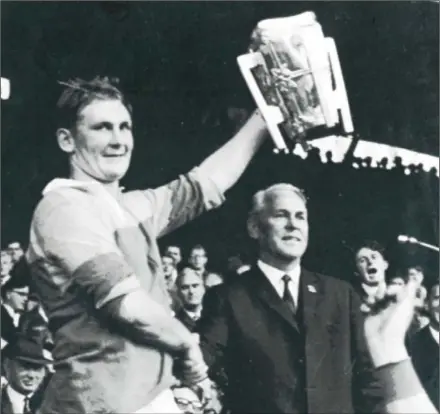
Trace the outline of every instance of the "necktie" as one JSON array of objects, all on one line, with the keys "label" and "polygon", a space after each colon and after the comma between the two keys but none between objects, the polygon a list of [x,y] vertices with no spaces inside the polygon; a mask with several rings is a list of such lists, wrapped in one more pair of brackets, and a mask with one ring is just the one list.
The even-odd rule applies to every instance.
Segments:
[{"label": "necktie", "polygon": [[30,402],[30,398],[28,397],[26,397],[24,401],[24,405],[23,414],[31,414]]},{"label": "necktie", "polygon": [[282,279],[284,283],[284,290],[282,299],[293,313],[295,314],[296,312],[296,308],[295,301],[289,289],[289,282],[291,282],[291,277],[288,275],[283,275]]}]

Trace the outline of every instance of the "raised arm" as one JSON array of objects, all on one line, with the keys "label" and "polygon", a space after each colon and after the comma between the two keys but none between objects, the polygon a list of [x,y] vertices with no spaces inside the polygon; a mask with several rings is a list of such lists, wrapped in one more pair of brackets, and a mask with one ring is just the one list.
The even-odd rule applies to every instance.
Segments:
[{"label": "raised arm", "polygon": [[200,165],[201,172],[212,180],[221,192],[225,192],[233,186],[240,177],[261,145],[266,135],[266,129],[265,122],[257,109],[240,130],[236,133],[234,137],[203,161]]},{"label": "raised arm", "polygon": [[410,280],[404,288],[394,287],[389,288],[384,298],[369,298],[368,303],[363,304],[363,311],[367,314],[364,325],[364,333],[368,350],[373,364],[379,377],[384,394],[384,403],[383,411],[392,414],[433,414],[438,413],[423,388],[406,351],[405,344],[405,335],[413,317],[418,283]]}]

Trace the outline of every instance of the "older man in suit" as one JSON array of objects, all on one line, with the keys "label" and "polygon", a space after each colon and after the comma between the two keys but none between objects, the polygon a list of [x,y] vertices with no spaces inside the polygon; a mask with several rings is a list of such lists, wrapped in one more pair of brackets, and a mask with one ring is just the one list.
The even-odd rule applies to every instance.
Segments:
[{"label": "older man in suit", "polygon": [[229,382],[225,394],[226,402],[232,413],[360,413],[371,412],[380,400],[380,391],[374,379],[362,332],[362,316],[360,312],[360,300],[349,283],[305,270],[300,263],[308,245],[309,229],[306,199],[301,190],[289,184],[278,184],[258,192],[253,199],[253,207],[248,222],[249,235],[259,243],[259,259],[255,267],[230,283],[209,289],[204,298],[202,315],[198,326],[203,354],[213,376],[222,364]]},{"label": "older man in suit", "polygon": [[28,414],[35,413],[39,408],[45,388],[50,377],[50,373],[48,367],[52,362],[44,352],[41,342],[35,340],[23,335],[17,335],[11,343],[6,346],[2,353],[3,358],[3,367],[6,379],[6,383],[1,391],[1,414]]}]

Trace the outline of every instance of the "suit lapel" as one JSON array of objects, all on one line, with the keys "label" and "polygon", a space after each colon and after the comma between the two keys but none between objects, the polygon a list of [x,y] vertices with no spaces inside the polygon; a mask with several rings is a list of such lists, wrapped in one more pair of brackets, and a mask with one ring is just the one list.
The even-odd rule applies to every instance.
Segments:
[{"label": "suit lapel", "polygon": [[294,315],[284,302],[282,300],[272,285],[266,277],[256,265],[253,270],[254,276],[251,280],[254,284],[253,288],[256,293],[263,303],[279,316],[283,318],[288,324],[298,331],[299,331],[299,327]]},{"label": "suit lapel", "polygon": [[6,388],[8,386],[6,386],[2,389],[1,396],[1,413],[4,414],[13,414],[12,405],[8,394]]},{"label": "suit lapel", "polygon": [[300,279],[300,295],[301,299],[300,308],[300,312],[302,312],[302,319],[303,327],[309,332],[308,328],[312,326],[322,326],[317,320],[321,316],[318,310],[319,307],[324,298],[324,290],[321,281],[316,274],[303,269],[302,268]]}]

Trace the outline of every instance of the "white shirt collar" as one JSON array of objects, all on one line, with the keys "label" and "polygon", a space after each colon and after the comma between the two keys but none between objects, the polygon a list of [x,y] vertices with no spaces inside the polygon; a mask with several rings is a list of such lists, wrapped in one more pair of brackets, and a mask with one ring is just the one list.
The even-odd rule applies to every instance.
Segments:
[{"label": "white shirt collar", "polygon": [[430,329],[431,334],[436,342],[439,344],[440,338],[440,332],[432,327],[433,326],[429,326],[429,331]]},{"label": "white shirt collar", "polygon": [[13,309],[9,304],[5,303],[3,303],[3,305],[6,310],[11,317],[13,321],[14,326],[17,327],[18,327],[19,324],[20,314]]},{"label": "white shirt collar", "polygon": [[201,314],[201,309],[198,311],[191,311],[184,309],[185,313],[192,319],[194,320],[198,320],[200,318]]},{"label": "white shirt collar", "polygon": [[291,270],[287,272],[274,267],[265,263],[261,260],[258,260],[257,264],[260,269],[275,289],[280,297],[282,297],[284,292],[284,283],[282,277],[287,274],[291,277],[291,283],[289,283],[289,289],[294,299],[296,304],[298,303],[299,283],[301,268],[299,264]]},{"label": "white shirt collar", "polygon": [[30,394],[26,396],[20,393],[15,390],[9,385],[7,385],[6,390],[7,393],[12,405],[12,409],[13,413],[23,413],[26,398],[31,398],[32,394]]}]

